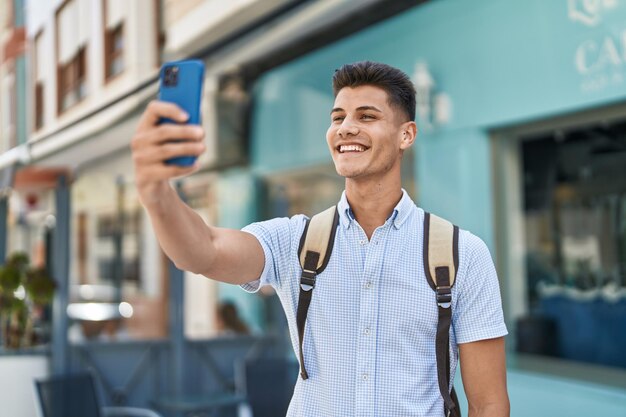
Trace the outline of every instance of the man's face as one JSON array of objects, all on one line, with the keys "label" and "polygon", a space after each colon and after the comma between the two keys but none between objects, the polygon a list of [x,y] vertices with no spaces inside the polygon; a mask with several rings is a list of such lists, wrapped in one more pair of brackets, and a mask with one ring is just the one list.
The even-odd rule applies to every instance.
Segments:
[{"label": "man's face", "polygon": [[340,90],[335,100],[334,107],[331,113],[331,123],[326,135],[329,148],[338,174],[344,177],[352,179],[361,179],[372,177],[383,176],[395,168],[399,168],[402,150],[407,148],[412,144],[412,140],[406,141],[407,126],[415,123],[404,121],[404,115],[389,104],[387,94],[383,89],[373,86],[360,86],[355,88],[346,87]]}]

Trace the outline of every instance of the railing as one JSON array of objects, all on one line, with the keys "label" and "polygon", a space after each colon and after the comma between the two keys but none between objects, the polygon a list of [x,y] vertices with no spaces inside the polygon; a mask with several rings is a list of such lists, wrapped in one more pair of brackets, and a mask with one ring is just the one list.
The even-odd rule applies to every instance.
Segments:
[{"label": "railing", "polygon": [[246,359],[273,355],[277,344],[275,338],[263,336],[238,336],[209,339],[198,341],[184,341],[184,365],[182,394],[176,395],[171,376],[173,372],[171,359],[172,349],[169,341],[120,342],[112,343],[97,342],[69,345],[70,372],[90,371],[95,375],[103,392],[101,392],[105,405],[123,406],[128,405],[144,407],[160,408],[166,415],[177,415],[176,410],[182,411],[196,409],[223,408],[217,415],[224,416],[233,415],[236,405],[244,400],[236,389],[235,374],[235,366]]}]

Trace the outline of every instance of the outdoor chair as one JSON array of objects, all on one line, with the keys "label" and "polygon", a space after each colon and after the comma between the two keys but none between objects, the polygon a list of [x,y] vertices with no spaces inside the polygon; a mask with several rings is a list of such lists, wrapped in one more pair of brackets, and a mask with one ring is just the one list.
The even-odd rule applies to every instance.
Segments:
[{"label": "outdoor chair", "polygon": [[248,359],[236,364],[236,381],[237,391],[244,395],[246,400],[239,410],[239,417],[273,417],[286,415],[298,376],[299,370],[299,365],[297,361],[281,358],[257,358]]},{"label": "outdoor chair", "polygon": [[73,375],[53,377],[46,380],[36,381],[37,392],[43,417],[158,417],[162,416],[158,413],[149,409],[130,407],[101,407],[96,390],[93,376],[87,373]]}]

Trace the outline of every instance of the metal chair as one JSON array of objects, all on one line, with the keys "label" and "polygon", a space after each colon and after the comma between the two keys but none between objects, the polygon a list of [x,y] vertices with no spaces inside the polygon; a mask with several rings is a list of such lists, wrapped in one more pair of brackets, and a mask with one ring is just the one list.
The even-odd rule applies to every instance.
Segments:
[{"label": "metal chair", "polygon": [[100,407],[93,376],[87,373],[73,375],[53,377],[49,379],[35,381],[43,417],[110,417],[114,416],[121,417],[162,417],[156,412],[148,409],[131,407]]}]

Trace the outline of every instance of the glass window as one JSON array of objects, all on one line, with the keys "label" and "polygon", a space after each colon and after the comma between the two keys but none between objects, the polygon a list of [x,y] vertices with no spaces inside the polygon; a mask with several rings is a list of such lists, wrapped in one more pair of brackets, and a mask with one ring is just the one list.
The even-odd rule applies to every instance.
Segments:
[{"label": "glass window", "polygon": [[104,26],[104,45],[105,79],[109,79],[123,72],[124,68],[124,42],[125,44],[124,21],[127,10],[127,2],[119,0],[103,0]]},{"label": "glass window", "polygon": [[90,2],[86,0],[72,0],[65,3],[57,13],[56,20],[56,32],[58,47],[57,77],[58,81],[58,109],[60,113],[82,100],[87,94],[86,73],[87,57],[86,52],[90,29]]},{"label": "glass window", "polygon": [[106,37],[105,42],[106,55],[105,59],[106,67],[106,75],[107,79],[119,74],[124,70],[124,37],[123,24],[120,23],[119,25],[112,29],[107,29],[105,36]]},{"label": "glass window", "polygon": [[44,43],[44,33],[42,29],[34,38],[34,52],[32,57],[34,62],[32,67],[34,74],[33,78],[34,80],[34,130],[37,130],[43,127],[45,122],[45,117],[44,113],[45,109],[44,102],[45,97],[44,76],[46,73],[46,65],[51,64],[46,62],[45,58],[46,54]]},{"label": "glass window", "polygon": [[518,345],[522,351],[552,355],[573,360],[626,368],[626,335],[623,331],[626,326],[626,122],[589,126],[579,130],[564,131],[522,142],[525,244],[526,248],[527,301],[535,320],[519,321]]},{"label": "glass window", "polygon": [[322,211],[337,203],[344,188],[344,178],[338,176],[332,166],[325,166],[306,170],[296,171],[268,177],[267,181],[268,193],[268,201],[266,207],[266,218],[281,217],[285,216],[290,217],[296,214],[305,214],[310,216]]},{"label": "glass window", "polygon": [[225,74],[220,79],[218,83],[218,91],[216,92],[214,105],[217,119],[217,150],[216,154],[220,156],[218,163],[222,164],[235,163],[241,161],[245,158],[247,151],[247,140],[249,136],[248,130],[249,126],[250,94],[249,89],[243,77],[237,74]]}]

